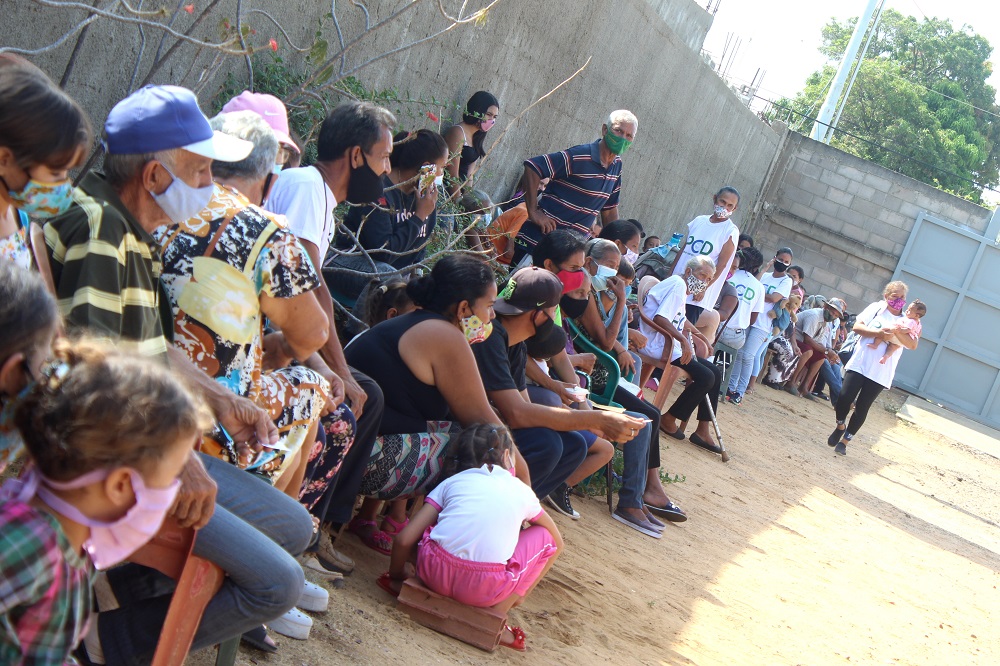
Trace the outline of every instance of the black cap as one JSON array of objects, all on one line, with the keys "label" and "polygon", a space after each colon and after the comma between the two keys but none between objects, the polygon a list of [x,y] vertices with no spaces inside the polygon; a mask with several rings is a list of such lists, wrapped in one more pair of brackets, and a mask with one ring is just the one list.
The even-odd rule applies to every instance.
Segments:
[{"label": "black cap", "polygon": [[507,284],[498,296],[493,306],[496,313],[506,315],[515,315],[530,311],[554,307],[559,304],[562,292],[562,284],[556,275],[547,270],[533,266],[517,270],[510,278]]}]

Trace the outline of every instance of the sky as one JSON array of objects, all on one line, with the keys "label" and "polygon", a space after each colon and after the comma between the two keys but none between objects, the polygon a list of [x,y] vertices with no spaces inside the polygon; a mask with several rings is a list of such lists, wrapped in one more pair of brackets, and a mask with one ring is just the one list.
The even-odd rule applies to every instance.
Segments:
[{"label": "sky", "polygon": [[[759,94],[770,99],[792,97],[803,88],[807,77],[822,66],[825,60],[818,50],[822,28],[832,16],[841,21],[862,14],[868,0],[837,0],[833,2],[814,2],[810,0],[713,0],[697,0],[702,6],[720,4],[704,46],[717,62],[721,59],[729,34],[742,39],[742,43],[729,70],[728,79],[735,84],[750,83],[759,69],[765,71]],[[921,19],[925,16],[950,19],[957,29],[967,23],[994,46],[993,60],[995,73],[989,81],[994,88],[1000,88],[1000,3],[995,0],[887,0],[885,7]]]}]

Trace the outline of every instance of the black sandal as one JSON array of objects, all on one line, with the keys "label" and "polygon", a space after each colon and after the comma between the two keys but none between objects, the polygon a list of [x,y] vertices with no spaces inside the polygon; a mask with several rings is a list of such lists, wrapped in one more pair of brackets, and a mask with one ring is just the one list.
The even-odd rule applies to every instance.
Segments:
[{"label": "black sandal", "polygon": [[265,625],[261,625],[243,634],[241,638],[246,643],[256,649],[266,653],[272,654],[278,652],[278,647],[268,635]]}]

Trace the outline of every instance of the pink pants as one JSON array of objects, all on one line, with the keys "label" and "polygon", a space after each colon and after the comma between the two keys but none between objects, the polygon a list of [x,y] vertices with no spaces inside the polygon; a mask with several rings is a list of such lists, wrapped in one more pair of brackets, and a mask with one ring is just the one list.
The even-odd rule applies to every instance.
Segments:
[{"label": "pink pants", "polygon": [[513,594],[524,596],[538,578],[547,562],[556,552],[555,542],[547,529],[536,524],[521,532],[512,557],[505,563],[487,563],[464,560],[452,555],[430,538],[430,528],[426,531],[418,547],[417,572],[422,581],[433,591],[467,605],[477,607],[493,606]]}]

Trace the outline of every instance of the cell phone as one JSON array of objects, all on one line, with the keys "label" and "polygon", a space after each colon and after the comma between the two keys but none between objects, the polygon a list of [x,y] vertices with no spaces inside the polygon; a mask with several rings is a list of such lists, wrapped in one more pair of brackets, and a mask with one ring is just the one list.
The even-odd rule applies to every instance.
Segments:
[{"label": "cell phone", "polygon": [[422,165],[419,171],[418,178],[418,185],[417,190],[418,196],[422,196],[433,187],[436,176],[436,166],[432,164]]}]

